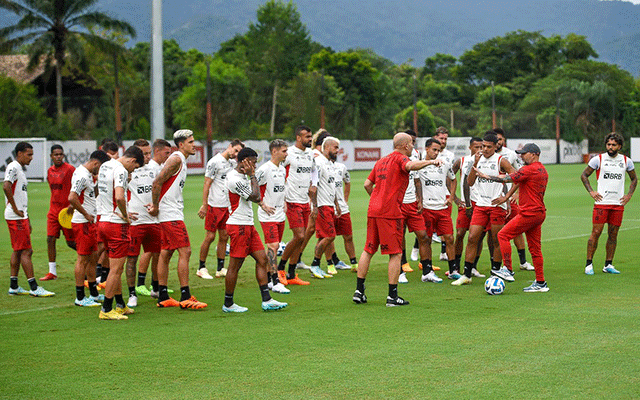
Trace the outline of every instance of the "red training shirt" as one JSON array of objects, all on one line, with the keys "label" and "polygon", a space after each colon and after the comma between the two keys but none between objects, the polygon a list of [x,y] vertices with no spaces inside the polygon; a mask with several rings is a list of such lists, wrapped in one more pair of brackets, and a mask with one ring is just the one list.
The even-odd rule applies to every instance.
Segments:
[{"label": "red training shirt", "polygon": [[520,213],[524,216],[532,216],[546,213],[546,208],[544,202],[544,196],[548,181],[548,174],[544,166],[540,162],[536,162],[529,165],[525,165],[518,170],[510,175],[513,182],[520,184],[519,189],[519,199]]},{"label": "red training shirt", "polygon": [[49,184],[51,192],[50,207],[50,212],[60,211],[60,210],[69,206],[68,198],[71,188],[71,181],[73,173],[75,169],[73,166],[67,163],[63,163],[60,167],[51,166],[48,170],[47,175],[47,180]]},{"label": "red training shirt", "polygon": [[401,206],[405,192],[409,182],[409,172],[404,168],[410,159],[399,152],[395,151],[377,161],[368,178],[375,185],[370,200],[368,210],[368,217],[395,219],[403,218],[401,210]]}]

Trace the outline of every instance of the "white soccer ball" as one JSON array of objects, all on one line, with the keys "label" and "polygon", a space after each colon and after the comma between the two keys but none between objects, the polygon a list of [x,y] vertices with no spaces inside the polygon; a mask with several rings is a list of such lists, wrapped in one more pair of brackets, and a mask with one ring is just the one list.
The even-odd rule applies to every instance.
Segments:
[{"label": "white soccer ball", "polygon": [[490,276],[485,282],[485,291],[490,295],[498,295],[503,293],[505,289],[505,282],[500,278],[496,276]]},{"label": "white soccer ball", "polygon": [[285,248],[287,244],[288,243],[280,242],[277,252],[277,256],[281,256],[284,251]]}]

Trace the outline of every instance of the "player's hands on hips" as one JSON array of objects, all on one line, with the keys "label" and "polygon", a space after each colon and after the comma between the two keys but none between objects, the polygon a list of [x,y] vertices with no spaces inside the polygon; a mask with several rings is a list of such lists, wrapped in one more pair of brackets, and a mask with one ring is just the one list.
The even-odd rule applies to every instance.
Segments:
[{"label": "player's hands on hips", "polygon": [[421,201],[418,201],[416,204],[417,214],[421,214],[423,211],[423,205]]},{"label": "player's hands on hips", "polygon": [[151,216],[157,216],[159,212],[159,207],[153,204],[147,204],[145,206]]},{"label": "player's hands on hips", "polygon": [[492,205],[499,205],[504,203],[508,200],[506,196],[501,196],[493,200],[492,201]]},{"label": "player's hands on hips", "polygon": [[15,214],[19,216],[20,218],[24,218],[24,212],[21,210],[14,210]]},{"label": "player's hands on hips", "polygon": [[453,200],[457,207],[464,207],[465,205],[460,198],[456,196]]},{"label": "player's hands on hips", "polygon": [[206,215],[207,207],[204,205],[202,205],[199,210],[197,214],[198,215],[200,219],[204,219]]},{"label": "player's hands on hips", "polygon": [[138,213],[134,212],[128,212],[128,219],[131,221],[137,221],[138,219]]},{"label": "player's hands on hips", "polygon": [[627,204],[631,199],[631,195],[630,194],[626,194],[628,195],[625,195],[620,199],[621,203],[623,206]]},{"label": "player's hands on hips", "polygon": [[263,203],[260,203],[260,207],[269,215],[273,215],[275,212],[275,208],[267,205]]},{"label": "player's hands on hips", "polygon": [[84,215],[85,219],[87,219],[87,221],[91,224],[93,224],[95,221],[95,219],[93,215],[86,213],[88,214]]},{"label": "player's hands on hips", "polygon": [[601,201],[603,198],[601,194],[600,194],[596,191],[592,191],[590,192],[589,192],[592,198],[596,201]]}]

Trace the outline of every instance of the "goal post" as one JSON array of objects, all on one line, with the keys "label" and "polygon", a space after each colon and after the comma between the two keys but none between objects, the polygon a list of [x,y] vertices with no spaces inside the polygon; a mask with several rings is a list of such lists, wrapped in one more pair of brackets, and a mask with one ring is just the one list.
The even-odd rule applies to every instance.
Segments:
[{"label": "goal post", "polygon": [[40,138],[0,138],[0,177],[4,180],[4,174],[7,167],[15,158],[14,150],[17,143],[24,141],[28,142],[33,146],[34,154],[31,163],[25,167],[25,173],[28,180],[41,181],[46,180],[47,170],[49,166],[49,152],[47,148],[47,142],[46,138],[38,137]]}]

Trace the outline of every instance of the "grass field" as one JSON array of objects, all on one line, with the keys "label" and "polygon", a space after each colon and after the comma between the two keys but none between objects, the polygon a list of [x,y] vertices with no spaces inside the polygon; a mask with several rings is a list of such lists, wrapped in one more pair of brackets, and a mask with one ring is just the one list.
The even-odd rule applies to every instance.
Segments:
[{"label": "grass field", "polygon": [[[640,394],[640,365],[636,358],[640,348],[640,299],[638,265],[639,201],[637,195],[627,207],[614,263],[623,274],[603,275],[604,236],[594,259],[596,275],[587,277],[583,272],[587,237],[590,233],[592,202],[578,178],[583,165],[548,166],[551,179],[546,197],[548,212],[543,228],[543,251],[550,292],[527,294],[521,291],[534,277],[533,272],[518,272],[502,296],[487,296],[483,289],[483,280],[476,279],[471,286],[452,287],[447,280],[442,284],[420,283],[419,272],[409,274],[410,284],[399,287],[399,294],[412,302],[409,307],[386,308],[386,257],[375,255],[367,283],[368,305],[355,306],[351,300],[356,276],[348,271],[306,287],[292,287],[292,294],[273,296],[291,305],[281,312],[265,313],[260,310],[260,297],[251,262],[244,263],[236,294],[236,302],[250,308],[248,313],[231,316],[220,311],[224,293],[222,280],[204,281],[196,277],[197,254],[205,231],[196,214],[201,195],[202,177],[188,178],[185,193],[187,224],[192,242],[191,274],[192,292],[210,307],[199,312],[157,308],[151,298],[140,299],[135,314],[127,321],[99,321],[98,310],[74,307],[73,263],[76,255],[59,241],[59,279],[43,285],[57,294],[54,298],[0,297],[0,398],[176,398],[458,398],[638,398]],[[48,208],[48,186],[31,182],[29,189],[36,277],[47,273],[45,215]],[[357,254],[364,245],[367,198],[362,186],[366,172],[353,173],[351,206]],[[6,226],[0,238],[0,258],[5,266],[2,280],[8,288],[10,244]],[[485,250],[478,269],[487,274],[490,265]],[[175,265],[170,275],[170,287],[176,289]],[[307,247],[304,260],[310,264],[312,246]],[[442,279],[447,262],[437,262]],[[337,253],[346,258],[340,238]],[[28,286],[21,271],[20,285]]]}]

